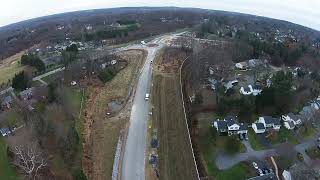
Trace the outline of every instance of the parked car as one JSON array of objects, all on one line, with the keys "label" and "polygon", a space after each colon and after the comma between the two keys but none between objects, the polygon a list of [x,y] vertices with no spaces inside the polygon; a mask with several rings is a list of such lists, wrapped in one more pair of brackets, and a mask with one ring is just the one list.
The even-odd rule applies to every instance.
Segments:
[{"label": "parked car", "polygon": [[244,139],[242,135],[243,134],[239,134],[239,139],[242,140]]},{"label": "parked car", "polygon": [[246,132],[244,135],[245,140],[248,140],[248,134]]},{"label": "parked car", "polygon": [[258,169],[259,168],[256,162],[252,162],[253,167],[256,169]]},{"label": "parked car", "polygon": [[258,174],[259,176],[263,176],[264,174],[262,170],[260,169],[258,169]]}]

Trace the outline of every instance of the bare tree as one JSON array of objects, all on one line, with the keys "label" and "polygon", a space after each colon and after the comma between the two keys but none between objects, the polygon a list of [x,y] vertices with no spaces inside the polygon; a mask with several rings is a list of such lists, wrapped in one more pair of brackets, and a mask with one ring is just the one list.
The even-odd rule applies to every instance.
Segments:
[{"label": "bare tree", "polygon": [[14,160],[14,164],[21,169],[26,176],[28,178],[32,179],[36,179],[39,171],[40,170],[47,166],[47,163],[43,155],[43,154],[39,148],[38,149],[34,142],[33,144],[24,146],[16,146],[14,149],[15,158]]}]

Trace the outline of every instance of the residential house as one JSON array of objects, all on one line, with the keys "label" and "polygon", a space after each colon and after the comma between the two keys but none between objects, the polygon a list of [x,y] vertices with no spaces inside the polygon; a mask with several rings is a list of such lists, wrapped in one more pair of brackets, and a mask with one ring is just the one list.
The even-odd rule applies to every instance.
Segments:
[{"label": "residential house", "polygon": [[262,90],[261,86],[256,85],[252,86],[253,85],[248,85],[248,87],[241,87],[240,89],[240,93],[244,95],[253,95],[255,96],[259,95],[262,91]]},{"label": "residential house", "polygon": [[253,129],[256,134],[264,133],[266,130],[266,128],[263,123],[255,122],[257,123],[253,123],[252,126]]},{"label": "residential house", "polygon": [[117,62],[117,60],[112,60],[111,63],[111,65],[115,65]]},{"label": "residential house", "polygon": [[246,125],[242,123],[238,123],[236,118],[232,116],[228,116],[223,119],[225,120],[218,120],[213,122],[213,126],[216,128],[219,133],[227,133],[229,136],[235,134],[240,134],[247,133],[248,130],[247,125]]},{"label": "residential house", "polygon": [[258,121],[259,123],[263,123],[266,129],[271,129],[276,130],[278,131],[281,127],[280,119],[271,117],[272,116],[262,116],[264,117],[259,117]]},{"label": "residential house", "polygon": [[33,92],[34,88],[29,88],[25,90],[20,92],[19,94],[20,98],[24,100],[28,100],[32,98],[33,94]]},{"label": "residential house", "polygon": [[239,81],[237,80],[231,80],[233,81],[229,81],[225,83],[224,82],[225,92],[226,93],[229,89],[234,88],[232,87],[237,85]]},{"label": "residential house", "polygon": [[9,135],[11,132],[9,128],[1,128],[0,131],[3,137]]},{"label": "residential house", "polygon": [[315,110],[319,110],[320,108],[320,100],[318,97],[316,100],[311,103],[311,108],[312,106]]},{"label": "residential house", "polygon": [[282,117],[281,117],[283,121],[284,126],[288,129],[291,130],[295,128],[297,126],[302,124],[301,116],[293,114],[294,113],[290,113],[286,115],[282,115]]},{"label": "residential house", "polygon": [[240,63],[236,63],[235,66],[237,69],[242,70],[247,70],[248,66],[248,63],[246,62],[238,62]]},{"label": "residential house", "polygon": [[8,96],[4,97],[1,103],[1,107],[5,109],[5,108],[10,109],[12,104],[13,100],[11,96]]}]

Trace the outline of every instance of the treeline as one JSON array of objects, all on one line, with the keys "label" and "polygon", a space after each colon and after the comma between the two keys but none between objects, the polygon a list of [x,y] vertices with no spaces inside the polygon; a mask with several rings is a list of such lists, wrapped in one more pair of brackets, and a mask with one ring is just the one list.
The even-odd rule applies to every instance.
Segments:
[{"label": "treeline", "polygon": [[139,25],[137,24],[129,24],[124,27],[113,29],[97,30],[96,32],[90,33],[86,32],[84,35],[84,39],[87,41],[98,40],[104,39],[119,38],[127,37],[129,33],[129,32],[133,32],[139,29]]},{"label": "treeline", "polygon": [[25,90],[25,89],[30,87],[30,82],[29,84],[30,79],[28,77],[25,73],[24,71],[19,72],[21,73],[15,74],[15,75],[12,80],[12,87],[15,89],[20,91]]},{"label": "treeline", "polygon": [[36,68],[38,72],[42,72],[45,71],[45,67],[46,68],[44,63],[37,55],[33,54],[26,54],[21,57],[21,64],[24,65],[28,65]]},{"label": "treeline", "polygon": [[277,66],[279,66],[283,64],[290,65],[294,65],[296,64],[298,59],[302,57],[308,50],[308,46],[302,43],[291,43],[290,47],[290,43],[284,42],[277,42],[261,40],[257,37],[254,35],[250,35],[246,32],[241,32],[240,30],[237,34],[237,38],[246,42],[253,47],[252,59],[253,58],[259,58],[269,54],[271,62],[271,63]]},{"label": "treeline", "polygon": [[130,25],[138,23],[134,20],[120,19],[122,20],[115,21],[121,25]]}]

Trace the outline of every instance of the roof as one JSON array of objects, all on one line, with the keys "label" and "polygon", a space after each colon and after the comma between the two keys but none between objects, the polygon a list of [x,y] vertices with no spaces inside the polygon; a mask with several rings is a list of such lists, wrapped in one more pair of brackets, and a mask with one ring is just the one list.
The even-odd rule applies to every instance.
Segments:
[{"label": "roof", "polygon": [[222,121],[221,120],[217,121],[218,130],[219,129],[226,129],[224,130],[228,129],[227,122],[226,121]]},{"label": "roof", "polygon": [[273,117],[269,116],[263,116],[263,118],[266,124],[273,124]]},{"label": "roof", "polygon": [[9,128],[1,128],[0,131],[2,134],[9,133],[10,132]]},{"label": "roof", "polygon": [[237,119],[235,117],[231,116],[227,116],[223,119],[226,121],[227,125],[227,126],[231,126],[235,124],[237,124]]},{"label": "roof", "polygon": [[300,116],[293,113],[286,114],[288,115],[286,116],[291,117],[289,118],[295,121],[299,120],[300,118],[301,120]]},{"label": "roof", "polygon": [[287,123],[290,129],[293,129],[295,126],[293,122],[291,121],[288,121],[284,123]]},{"label": "roof", "polygon": [[255,123],[255,124],[257,128],[257,130],[264,130],[265,128],[264,124],[262,123]]},{"label": "roof", "polygon": [[33,90],[33,88],[28,88],[30,89],[27,89],[23,91],[22,90],[19,94],[21,95],[19,96],[25,96],[31,94]]},{"label": "roof", "polygon": [[269,173],[271,174],[267,174],[262,176],[258,176],[247,179],[248,180],[276,180],[277,179],[274,173]]},{"label": "roof", "polygon": [[8,103],[12,102],[12,97],[11,96],[7,96],[3,98],[2,103]]},{"label": "roof", "polygon": [[252,88],[256,90],[261,90],[262,88],[262,86],[260,85],[253,85]]},{"label": "roof", "polygon": [[251,92],[250,88],[247,86],[242,88],[244,89],[243,90],[247,92]]},{"label": "roof", "polygon": [[248,130],[248,126],[245,124],[241,123],[239,128],[239,132],[240,131]]}]

